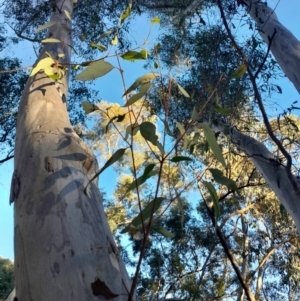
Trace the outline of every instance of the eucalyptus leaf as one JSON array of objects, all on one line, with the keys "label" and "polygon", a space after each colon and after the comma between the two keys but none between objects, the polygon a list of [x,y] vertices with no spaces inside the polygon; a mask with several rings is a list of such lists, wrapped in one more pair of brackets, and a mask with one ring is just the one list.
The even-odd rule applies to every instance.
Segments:
[{"label": "eucalyptus leaf", "polygon": [[215,189],[213,185],[209,182],[203,181],[203,183],[208,190],[210,195],[213,202],[215,217],[215,224],[217,227],[217,222],[220,215],[220,209],[219,200]]},{"label": "eucalyptus leaf", "polygon": [[169,161],[173,162],[178,163],[176,162],[187,161],[192,161],[192,159],[188,157],[184,156],[176,156],[174,157]]},{"label": "eucalyptus leaf", "polygon": [[172,233],[166,229],[162,227],[156,228],[157,227],[153,227],[153,230],[161,234],[165,237],[167,238],[171,238],[175,237],[175,234]]},{"label": "eucalyptus leaf", "polygon": [[145,84],[149,82],[159,76],[159,74],[155,73],[149,73],[140,77],[124,92],[123,96],[127,95],[129,93],[139,87],[140,85]]},{"label": "eucalyptus leaf", "polygon": [[226,164],[219,145],[218,144],[214,133],[210,128],[208,125],[202,123],[200,125],[204,132],[205,137],[211,149],[218,160],[226,169]]},{"label": "eucalyptus leaf", "polygon": [[144,83],[141,87],[139,92],[131,96],[124,106],[125,107],[127,107],[133,104],[144,96],[148,91],[151,87],[152,85],[149,83],[145,84]]},{"label": "eucalyptus leaf", "polygon": [[40,31],[48,28],[58,23],[58,21],[51,21],[47,23],[44,23],[46,24],[40,26],[37,28],[36,28],[35,32],[39,32]]},{"label": "eucalyptus leaf", "polygon": [[152,123],[147,121],[140,124],[140,132],[143,138],[150,142],[154,145],[158,144],[157,143],[158,137],[156,134],[156,126]]},{"label": "eucalyptus leaf", "polygon": [[79,80],[86,81],[95,79],[103,76],[109,72],[114,68],[111,64],[103,60],[97,60],[99,61],[89,63],[89,65],[80,73],[76,75],[75,80]]},{"label": "eucalyptus leaf", "polygon": [[166,198],[162,197],[157,197],[157,198],[148,203],[141,213],[136,216],[132,221],[131,224],[121,231],[121,233],[125,233],[129,231],[131,225],[135,227],[137,227],[142,224],[142,218],[144,222],[148,219],[150,218],[152,212],[155,213],[160,207],[162,203],[162,201]]},{"label": "eucalyptus leaf", "polygon": [[58,39],[54,38],[48,38],[43,40],[42,39],[41,43],[60,43],[62,42]]},{"label": "eucalyptus leaf", "polygon": [[99,107],[91,103],[86,101],[82,101],[82,106],[85,112],[85,114],[89,114],[95,111],[99,110]]}]

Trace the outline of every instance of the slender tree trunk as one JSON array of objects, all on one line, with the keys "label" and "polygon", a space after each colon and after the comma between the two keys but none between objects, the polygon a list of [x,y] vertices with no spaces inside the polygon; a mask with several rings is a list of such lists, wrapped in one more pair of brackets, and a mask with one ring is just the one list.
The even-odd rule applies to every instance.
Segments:
[{"label": "slender tree trunk", "polygon": [[248,12],[255,22],[264,41],[268,44],[270,43],[270,37],[276,32],[271,43],[271,51],[285,74],[294,85],[300,94],[300,42],[287,28],[280,23],[274,11],[263,2],[255,0],[243,0],[242,2],[248,6]]},{"label": "slender tree trunk", "polygon": [[[249,247],[248,228],[248,224],[243,215],[241,215],[241,219],[243,238],[243,251],[242,258],[243,256],[241,273],[243,278],[246,283],[247,279],[249,264]],[[238,296],[237,301],[243,301],[245,296],[245,292],[241,285],[240,286],[239,292]]]},{"label": "slender tree trunk", "polygon": [[[84,187],[97,170],[97,162],[92,152],[75,133],[71,127],[67,111],[66,99],[68,88],[68,77],[64,77],[59,84],[45,76],[44,72],[40,72],[34,76],[29,78],[22,97],[19,109],[15,150],[15,165],[11,191],[11,201],[14,201],[15,265],[16,298],[21,301],[38,300],[42,301],[67,300],[73,301],[100,300],[127,300],[131,284],[107,223],[101,200],[101,196],[96,182],[89,184],[88,195],[84,195]],[[64,63],[70,63],[71,25],[63,11],[72,13],[73,5],[72,0],[60,0],[55,2],[57,7],[50,20],[58,22],[48,30],[48,37],[58,38],[63,43],[46,45],[42,50],[38,61],[46,57],[46,50],[55,59],[59,53],[64,53]]]}]

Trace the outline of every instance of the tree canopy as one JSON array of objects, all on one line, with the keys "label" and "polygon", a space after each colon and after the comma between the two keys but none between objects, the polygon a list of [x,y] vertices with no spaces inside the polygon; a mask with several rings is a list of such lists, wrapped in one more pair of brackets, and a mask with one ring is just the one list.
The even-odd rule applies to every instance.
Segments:
[{"label": "tree canopy", "polygon": [[[73,22],[73,29],[63,29],[74,36],[74,44],[70,44],[43,48],[38,62],[34,64],[30,76],[42,76],[67,90],[66,72],[71,76],[71,86],[68,104],[71,119],[77,133],[99,156],[100,169],[92,172],[86,158],[82,163],[89,176],[81,185],[88,200],[94,195],[94,180],[100,175],[101,182],[108,180],[101,174],[113,165],[117,179],[113,196],[103,195],[103,202],[109,224],[125,264],[132,273],[133,285],[128,293],[131,299],[135,288],[140,300],[228,300],[261,300],[276,299],[296,300],[300,295],[297,284],[299,280],[299,228],[298,207],[295,203],[299,198],[298,164],[299,118],[294,113],[299,109],[296,101],[273,117],[266,107],[272,105],[274,96],[283,93],[282,87],[275,80],[283,76],[281,69],[290,78],[294,77],[297,90],[297,76],[291,76],[284,65],[280,43],[284,37],[290,37],[265,3],[250,1],[141,1],[125,3],[121,1],[88,1],[75,3],[72,15],[58,7],[55,1],[23,1],[7,1],[3,15],[15,35],[16,41],[24,38],[36,44],[56,44],[51,35],[45,39],[43,30],[57,25],[47,23],[52,10],[65,15],[66,24]],[[7,154],[2,161],[11,158],[15,133],[17,105],[28,75],[22,69],[22,62],[15,58],[5,57],[0,63],[1,94],[3,99],[1,104],[0,135],[1,146]],[[147,71],[128,87],[124,87],[124,105],[95,100],[101,93],[87,82],[116,69],[124,80],[121,60],[133,61],[144,60]],[[151,17],[149,23],[161,25],[159,39],[153,44],[133,48],[131,21],[140,14]],[[71,62],[59,55],[66,47],[76,53]],[[56,167],[47,159],[46,168],[48,173],[54,172]],[[111,55],[118,59],[115,67],[107,60]],[[1,48],[7,43],[9,37],[0,36]],[[83,116],[80,104],[88,117]],[[292,194],[291,198],[285,194],[289,190]]]}]

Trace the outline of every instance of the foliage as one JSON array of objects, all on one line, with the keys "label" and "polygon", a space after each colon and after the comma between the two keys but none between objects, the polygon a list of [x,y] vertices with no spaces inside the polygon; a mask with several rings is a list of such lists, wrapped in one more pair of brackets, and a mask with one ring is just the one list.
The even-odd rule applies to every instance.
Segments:
[{"label": "foliage", "polygon": [[13,264],[10,260],[6,259],[0,257],[0,300],[5,300],[14,288],[13,265]]}]

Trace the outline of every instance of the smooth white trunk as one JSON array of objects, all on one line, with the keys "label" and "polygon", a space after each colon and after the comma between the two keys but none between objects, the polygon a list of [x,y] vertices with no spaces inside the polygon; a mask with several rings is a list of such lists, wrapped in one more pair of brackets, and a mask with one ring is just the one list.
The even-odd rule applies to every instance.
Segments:
[{"label": "smooth white trunk", "polygon": [[[300,233],[300,196],[294,192],[294,190],[290,180],[288,179],[285,167],[278,162],[272,153],[267,148],[264,144],[251,137],[248,136],[239,131],[234,126],[230,130],[231,139],[234,144],[249,157],[257,169],[262,174],[268,185],[274,192],[294,220],[298,230],[299,235]],[[300,183],[298,178],[294,177],[294,178],[300,188]]]},{"label": "smooth white trunk", "polygon": [[[101,200],[101,196],[96,182],[89,186],[88,195],[84,195],[84,187],[98,169],[96,159],[92,152],[75,133],[70,124],[66,106],[66,99],[68,87],[67,76],[62,80],[61,84],[57,84],[42,72],[29,78],[22,97],[19,109],[15,150],[15,169],[12,183],[11,198],[14,202],[15,268],[16,298],[20,301],[38,300],[42,301],[67,300],[73,301],[98,300],[127,300],[131,284],[107,223]],[[45,50],[55,58],[58,53],[65,53],[65,63],[70,62],[71,34],[67,28],[71,26],[65,15],[64,10],[72,13],[72,4],[70,0],[57,1],[57,7],[61,8],[62,13],[54,12],[51,19],[59,22],[49,29],[48,36],[61,40],[62,44],[47,44],[42,50],[39,59],[45,58]]]},{"label": "smooth white trunk", "polygon": [[270,39],[276,30],[276,32],[271,43],[271,51],[285,74],[294,85],[300,94],[300,42],[287,28],[280,23],[274,11],[263,2],[254,0],[244,0],[248,7],[248,11],[253,20],[255,21],[260,34],[264,41],[269,45]]}]

